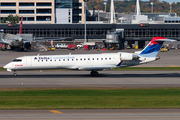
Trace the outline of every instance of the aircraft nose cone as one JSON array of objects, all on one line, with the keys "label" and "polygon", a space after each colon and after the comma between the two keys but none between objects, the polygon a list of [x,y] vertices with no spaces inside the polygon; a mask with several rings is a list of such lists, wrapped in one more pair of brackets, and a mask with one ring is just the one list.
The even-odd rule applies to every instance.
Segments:
[{"label": "aircraft nose cone", "polygon": [[8,65],[6,65],[2,68],[7,69],[8,67]]},{"label": "aircraft nose cone", "polygon": [[6,64],[3,68],[8,69],[12,68],[11,67],[10,63]]}]

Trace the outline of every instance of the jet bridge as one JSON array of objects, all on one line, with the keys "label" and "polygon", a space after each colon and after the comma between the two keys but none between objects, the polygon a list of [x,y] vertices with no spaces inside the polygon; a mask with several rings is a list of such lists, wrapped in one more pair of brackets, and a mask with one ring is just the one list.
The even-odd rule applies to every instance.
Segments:
[{"label": "jet bridge", "polygon": [[116,29],[116,30],[112,32],[108,32],[108,34],[106,36],[105,44],[106,48],[114,50],[117,49],[124,49],[125,48],[124,45],[125,40],[124,37],[124,29]]}]

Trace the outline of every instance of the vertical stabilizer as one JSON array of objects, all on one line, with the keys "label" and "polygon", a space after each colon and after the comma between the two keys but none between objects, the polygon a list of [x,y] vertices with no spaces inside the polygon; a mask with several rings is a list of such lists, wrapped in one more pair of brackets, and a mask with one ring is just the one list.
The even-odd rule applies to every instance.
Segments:
[{"label": "vertical stabilizer", "polygon": [[166,39],[168,38],[162,37],[154,37],[148,45],[143,49],[139,55],[139,56],[144,57],[156,57],[156,56],[158,53],[164,42],[167,41],[172,42],[177,40]]},{"label": "vertical stabilizer", "polygon": [[19,30],[19,34],[22,34],[22,26],[23,16],[21,16],[21,21]]}]

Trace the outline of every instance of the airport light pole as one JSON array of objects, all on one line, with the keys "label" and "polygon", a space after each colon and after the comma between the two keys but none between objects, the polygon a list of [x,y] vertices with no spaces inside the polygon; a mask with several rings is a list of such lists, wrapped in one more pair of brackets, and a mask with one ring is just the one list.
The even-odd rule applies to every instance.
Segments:
[{"label": "airport light pole", "polygon": [[106,8],[107,2],[102,3],[105,5],[105,11],[106,13]]},{"label": "airport light pole", "polygon": [[170,7],[170,12],[171,14],[171,9],[172,3],[171,2],[169,3]]},{"label": "airport light pole", "polygon": [[88,0],[84,0],[84,7],[85,11],[84,9],[85,15],[85,31],[84,42],[86,42],[86,2],[88,2]]},{"label": "airport light pole", "polygon": [[153,2],[149,3],[151,4],[151,13],[153,13],[153,7],[154,3]]}]

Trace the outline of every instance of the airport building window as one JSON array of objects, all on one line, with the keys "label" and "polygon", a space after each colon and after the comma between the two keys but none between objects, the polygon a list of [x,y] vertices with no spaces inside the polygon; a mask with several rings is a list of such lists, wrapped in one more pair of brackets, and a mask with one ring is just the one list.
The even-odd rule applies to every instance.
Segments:
[{"label": "airport building window", "polygon": [[52,12],[52,10],[50,9],[36,9],[36,14],[51,14]]},{"label": "airport building window", "polygon": [[[39,21],[51,21],[51,16],[36,16],[36,20]],[[48,33],[50,32],[46,33],[47,36]]]},{"label": "airport building window", "polygon": [[25,3],[19,3],[19,6],[34,6],[34,3],[30,3],[29,2]]},{"label": "airport building window", "polygon": [[0,3],[0,6],[8,6],[8,7],[12,6],[16,6],[16,3],[12,3],[14,2],[10,3]]},{"label": "airport building window", "polygon": [[16,10],[1,10],[1,12],[0,10],[1,14],[15,14],[16,12]]},{"label": "airport building window", "polygon": [[[22,14],[34,14],[34,10],[19,10],[19,13]],[[25,18],[25,20],[26,20],[26,19]]]},{"label": "airport building window", "polygon": [[72,6],[73,0],[55,0],[55,8],[72,8],[73,4]]},{"label": "airport building window", "polygon": [[51,6],[51,3],[36,3],[36,6]]}]

